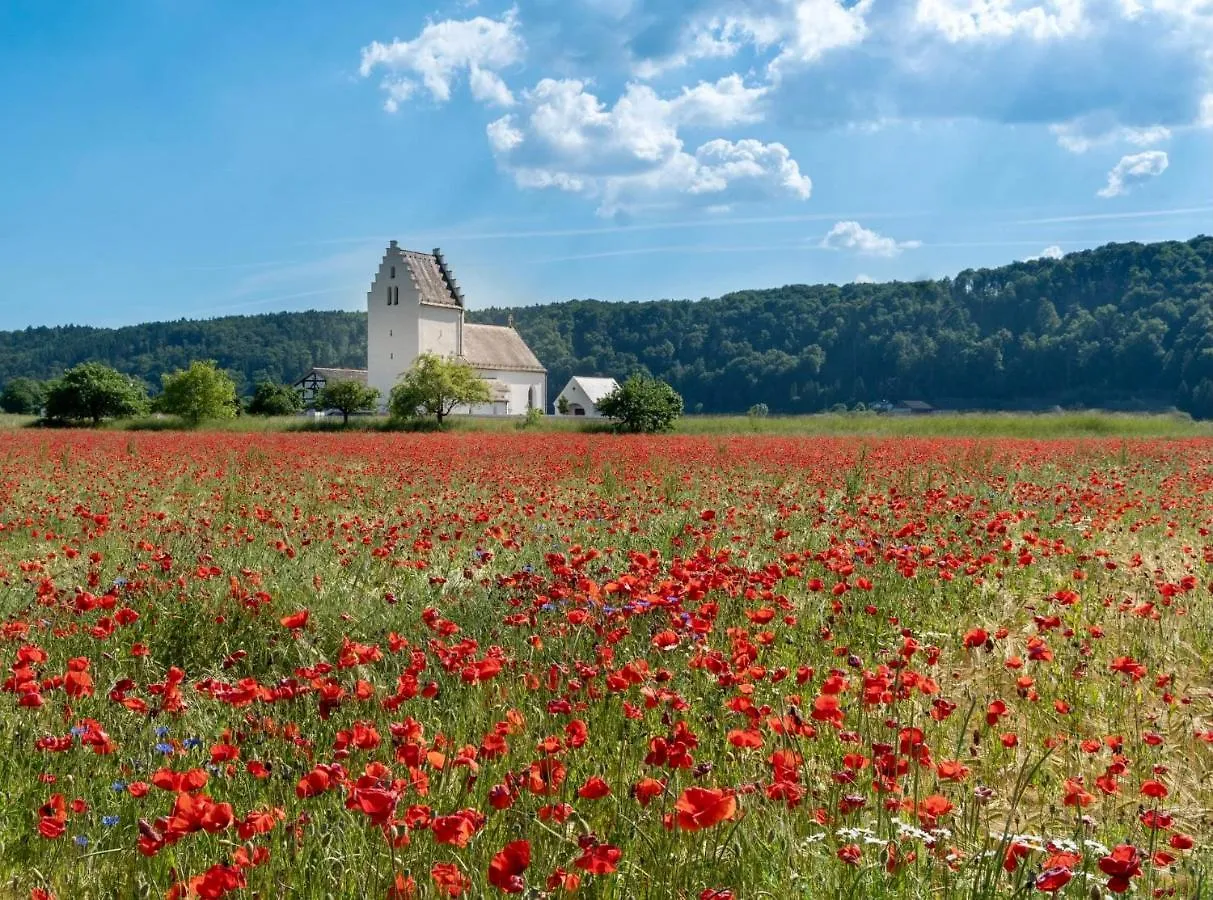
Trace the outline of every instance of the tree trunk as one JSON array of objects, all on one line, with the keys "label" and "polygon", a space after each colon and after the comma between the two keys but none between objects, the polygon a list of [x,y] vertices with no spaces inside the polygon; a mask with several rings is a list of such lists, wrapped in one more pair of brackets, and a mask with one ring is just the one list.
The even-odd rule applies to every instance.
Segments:
[{"label": "tree trunk", "polygon": [[349,411],[342,410],[343,418],[343,427],[349,426],[348,425]]}]

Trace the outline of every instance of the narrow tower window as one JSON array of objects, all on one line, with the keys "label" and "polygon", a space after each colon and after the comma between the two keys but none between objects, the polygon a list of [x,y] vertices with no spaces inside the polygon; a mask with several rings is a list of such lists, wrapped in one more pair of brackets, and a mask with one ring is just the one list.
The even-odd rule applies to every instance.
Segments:
[{"label": "narrow tower window", "polygon": [[394,266],[393,265],[390,269],[390,277],[395,280],[396,274],[396,270]]}]

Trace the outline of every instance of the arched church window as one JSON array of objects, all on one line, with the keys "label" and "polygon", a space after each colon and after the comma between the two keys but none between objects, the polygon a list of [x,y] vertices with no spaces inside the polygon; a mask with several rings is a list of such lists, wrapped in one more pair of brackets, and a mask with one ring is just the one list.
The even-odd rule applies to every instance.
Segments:
[{"label": "arched church window", "polygon": [[390,269],[390,277],[395,280],[396,274],[396,270],[394,266],[393,265]]}]

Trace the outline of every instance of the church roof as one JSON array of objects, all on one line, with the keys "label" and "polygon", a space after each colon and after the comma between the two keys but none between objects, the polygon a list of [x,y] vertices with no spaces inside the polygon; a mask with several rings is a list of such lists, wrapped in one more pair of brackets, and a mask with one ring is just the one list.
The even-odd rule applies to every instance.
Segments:
[{"label": "church roof", "polygon": [[452,308],[461,308],[462,304],[456,295],[449,270],[441,260],[434,254],[402,249],[401,252],[412,280],[418,288],[421,303]]},{"label": "church roof", "polygon": [[314,373],[328,382],[343,381],[356,381],[365,385],[368,379],[367,369],[354,369],[319,367],[314,367],[294,383],[298,384]]},{"label": "church roof", "polygon": [[489,369],[546,372],[546,370],[513,327],[468,323],[463,324],[463,358],[476,369]]},{"label": "church roof", "polygon": [[619,387],[618,383],[614,378],[606,377],[597,377],[575,376],[570,381],[576,383],[586,395],[592,403],[596,404],[606,396]]}]

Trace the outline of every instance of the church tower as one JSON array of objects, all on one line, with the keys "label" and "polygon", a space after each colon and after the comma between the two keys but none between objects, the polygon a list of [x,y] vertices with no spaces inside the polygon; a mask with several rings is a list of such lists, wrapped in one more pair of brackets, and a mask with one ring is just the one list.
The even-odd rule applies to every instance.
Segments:
[{"label": "church tower", "polygon": [[429,352],[444,356],[461,356],[463,352],[463,296],[440,251],[429,254],[400,248],[397,241],[391,240],[367,294],[368,358],[368,385],[380,389],[382,402],[386,403],[392,386],[421,353]]}]

